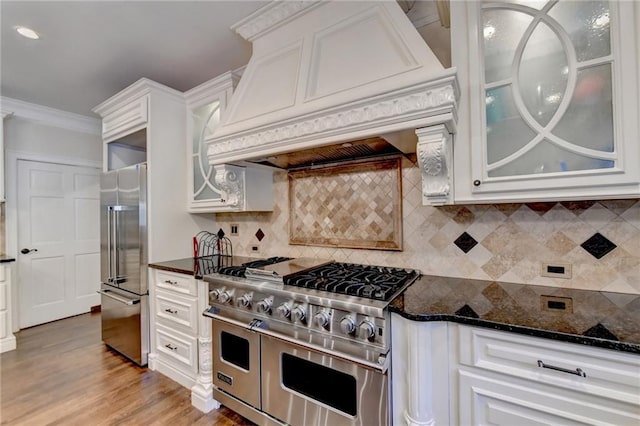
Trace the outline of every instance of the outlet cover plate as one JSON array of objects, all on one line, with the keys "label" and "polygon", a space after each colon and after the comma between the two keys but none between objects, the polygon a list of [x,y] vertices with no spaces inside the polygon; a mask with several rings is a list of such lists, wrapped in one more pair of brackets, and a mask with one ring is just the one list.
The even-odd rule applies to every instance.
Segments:
[{"label": "outlet cover plate", "polygon": [[541,276],[555,278],[570,279],[572,276],[572,266],[570,263],[550,262],[543,262],[541,270]]}]

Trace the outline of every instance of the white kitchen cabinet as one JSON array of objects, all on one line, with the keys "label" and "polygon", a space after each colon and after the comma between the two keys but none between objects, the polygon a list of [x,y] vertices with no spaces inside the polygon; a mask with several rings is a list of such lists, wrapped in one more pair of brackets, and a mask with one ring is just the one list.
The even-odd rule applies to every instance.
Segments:
[{"label": "white kitchen cabinet", "polygon": [[104,115],[102,122],[102,134],[104,143],[108,143],[134,133],[146,127],[148,119],[149,96],[144,94],[139,95],[135,94],[121,106]]},{"label": "white kitchen cabinet", "polygon": [[239,78],[235,73],[228,72],[184,93],[187,105],[188,185],[188,211],[195,213],[204,213],[230,211],[269,211],[273,209],[272,188],[272,172],[268,170],[227,165],[214,166],[209,164],[205,139],[212,134],[218,125]]},{"label": "white kitchen cabinet", "polygon": [[198,347],[197,343],[198,331],[197,282],[193,276],[149,268],[150,282],[150,341],[149,368],[160,372],[186,387],[191,388],[195,383],[198,370]]},{"label": "white kitchen cabinet", "polygon": [[486,424],[500,425],[583,424],[640,425],[640,357],[636,354],[605,349],[442,321],[413,321],[392,313],[392,363],[391,374],[394,425],[447,424],[473,425]]},{"label": "white kitchen cabinet", "polygon": [[204,282],[196,279],[191,275],[149,268],[150,286],[150,339],[149,368],[165,375],[191,390],[192,405],[205,413],[220,406],[213,398],[211,339],[211,320],[201,314],[208,306],[208,285]]},{"label": "white kitchen cabinet", "polygon": [[449,328],[451,344],[452,376],[452,416],[460,424],[494,424],[498,425],[529,424],[595,424],[634,425],[640,423],[640,357],[633,354],[521,335],[455,324],[450,324]]},{"label": "white kitchen cabinet", "polygon": [[463,203],[623,198],[640,196],[640,175],[638,46],[640,22],[640,5],[636,2],[602,1],[582,2],[561,1],[451,2],[452,61],[459,73],[462,91],[457,132],[454,143],[455,203]]},{"label": "white kitchen cabinet", "polygon": [[12,291],[11,276],[13,262],[7,262],[3,263],[0,263],[0,353],[16,349],[16,340],[13,334],[12,317]]}]

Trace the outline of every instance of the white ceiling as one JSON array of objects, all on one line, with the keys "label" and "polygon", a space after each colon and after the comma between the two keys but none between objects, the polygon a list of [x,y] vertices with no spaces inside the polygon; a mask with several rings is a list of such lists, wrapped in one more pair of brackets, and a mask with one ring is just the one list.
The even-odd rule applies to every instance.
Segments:
[{"label": "white ceiling", "polygon": [[[228,28],[267,2],[263,1],[32,1],[13,1],[2,0],[0,4],[1,26],[1,95],[7,97],[93,117],[91,109],[100,103],[141,78],[145,77],[184,92],[218,75],[246,64],[251,54],[251,45]],[[27,26],[39,32],[42,38],[36,42],[18,35],[13,28],[17,25]]]}]

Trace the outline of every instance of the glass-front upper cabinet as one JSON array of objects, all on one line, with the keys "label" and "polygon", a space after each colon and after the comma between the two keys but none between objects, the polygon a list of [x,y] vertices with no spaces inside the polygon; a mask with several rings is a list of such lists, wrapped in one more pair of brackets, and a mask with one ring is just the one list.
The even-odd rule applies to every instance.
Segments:
[{"label": "glass-front upper cabinet", "polygon": [[194,213],[210,213],[236,211],[273,211],[273,171],[264,169],[227,164],[210,166],[207,155],[208,144],[204,142],[216,129],[227,106],[239,78],[234,72],[228,72],[184,93],[187,106],[188,183],[189,187],[188,211]]},{"label": "glass-front upper cabinet", "polygon": [[221,191],[213,185],[213,167],[208,162],[204,140],[206,136],[212,133],[219,123],[221,102],[218,100],[215,101],[190,110],[190,118],[193,129],[192,137],[193,199],[194,202],[206,200],[217,199],[221,197]]},{"label": "glass-front upper cabinet", "polygon": [[[638,38],[636,2],[556,0],[546,1],[473,1],[455,6],[452,14],[466,8],[466,14],[455,17],[452,32],[463,23],[467,23],[467,58],[463,58],[461,50],[454,52],[455,66],[468,65],[469,127],[461,131],[454,146],[470,161],[470,176],[463,170],[456,170],[456,201],[505,201],[627,197],[640,196],[640,155],[638,136]],[[456,162],[455,167],[466,166]]]},{"label": "glass-front upper cabinet", "polygon": [[215,182],[215,171],[213,166],[209,164],[207,156],[207,145],[204,141],[215,129],[219,122],[221,112],[225,109],[237,81],[237,77],[231,73],[226,73],[221,76],[207,82],[191,90],[186,93],[188,115],[187,120],[189,154],[188,159],[189,163],[189,193],[188,208],[190,212],[212,212],[226,207],[222,189]]}]

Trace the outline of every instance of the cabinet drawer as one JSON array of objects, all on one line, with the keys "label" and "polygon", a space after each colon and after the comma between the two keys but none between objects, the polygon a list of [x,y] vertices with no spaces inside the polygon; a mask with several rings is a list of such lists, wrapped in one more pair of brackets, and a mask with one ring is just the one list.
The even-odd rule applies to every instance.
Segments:
[{"label": "cabinet drawer", "polygon": [[159,356],[166,362],[184,373],[194,377],[197,372],[197,339],[158,324],[156,324],[156,349]]},{"label": "cabinet drawer", "polygon": [[194,277],[188,275],[156,270],[156,284],[158,288],[168,290],[179,293],[195,296],[197,295],[196,281]]},{"label": "cabinet drawer", "polygon": [[637,406],[624,402],[607,399],[608,395],[586,395],[580,392],[555,388],[551,386],[479,371],[475,369],[463,367],[458,370],[458,377],[460,404],[459,423],[466,425],[499,425],[503,426],[524,425],[583,425],[587,424],[610,425],[637,425],[640,421],[640,413]]},{"label": "cabinet drawer", "polygon": [[169,327],[177,327],[186,333],[195,336],[197,335],[198,314],[197,313],[197,299],[179,295],[174,293],[161,290],[156,290],[155,297],[156,317],[159,322]]},{"label": "cabinet drawer", "polygon": [[6,280],[6,276],[5,267],[4,265],[0,265],[0,282],[4,282]]},{"label": "cabinet drawer", "polygon": [[104,117],[102,123],[102,133],[104,142],[108,142],[122,137],[142,126],[148,121],[148,96],[144,96],[135,100]]},{"label": "cabinet drawer", "polygon": [[[608,397],[640,405],[640,357],[633,354],[532,337],[463,326],[459,326],[459,356],[461,364],[508,375],[597,395],[607,395]],[[567,371],[560,371],[550,368],[543,368],[539,361],[548,367],[559,367]],[[584,371],[585,377],[569,372],[575,372]]]}]

